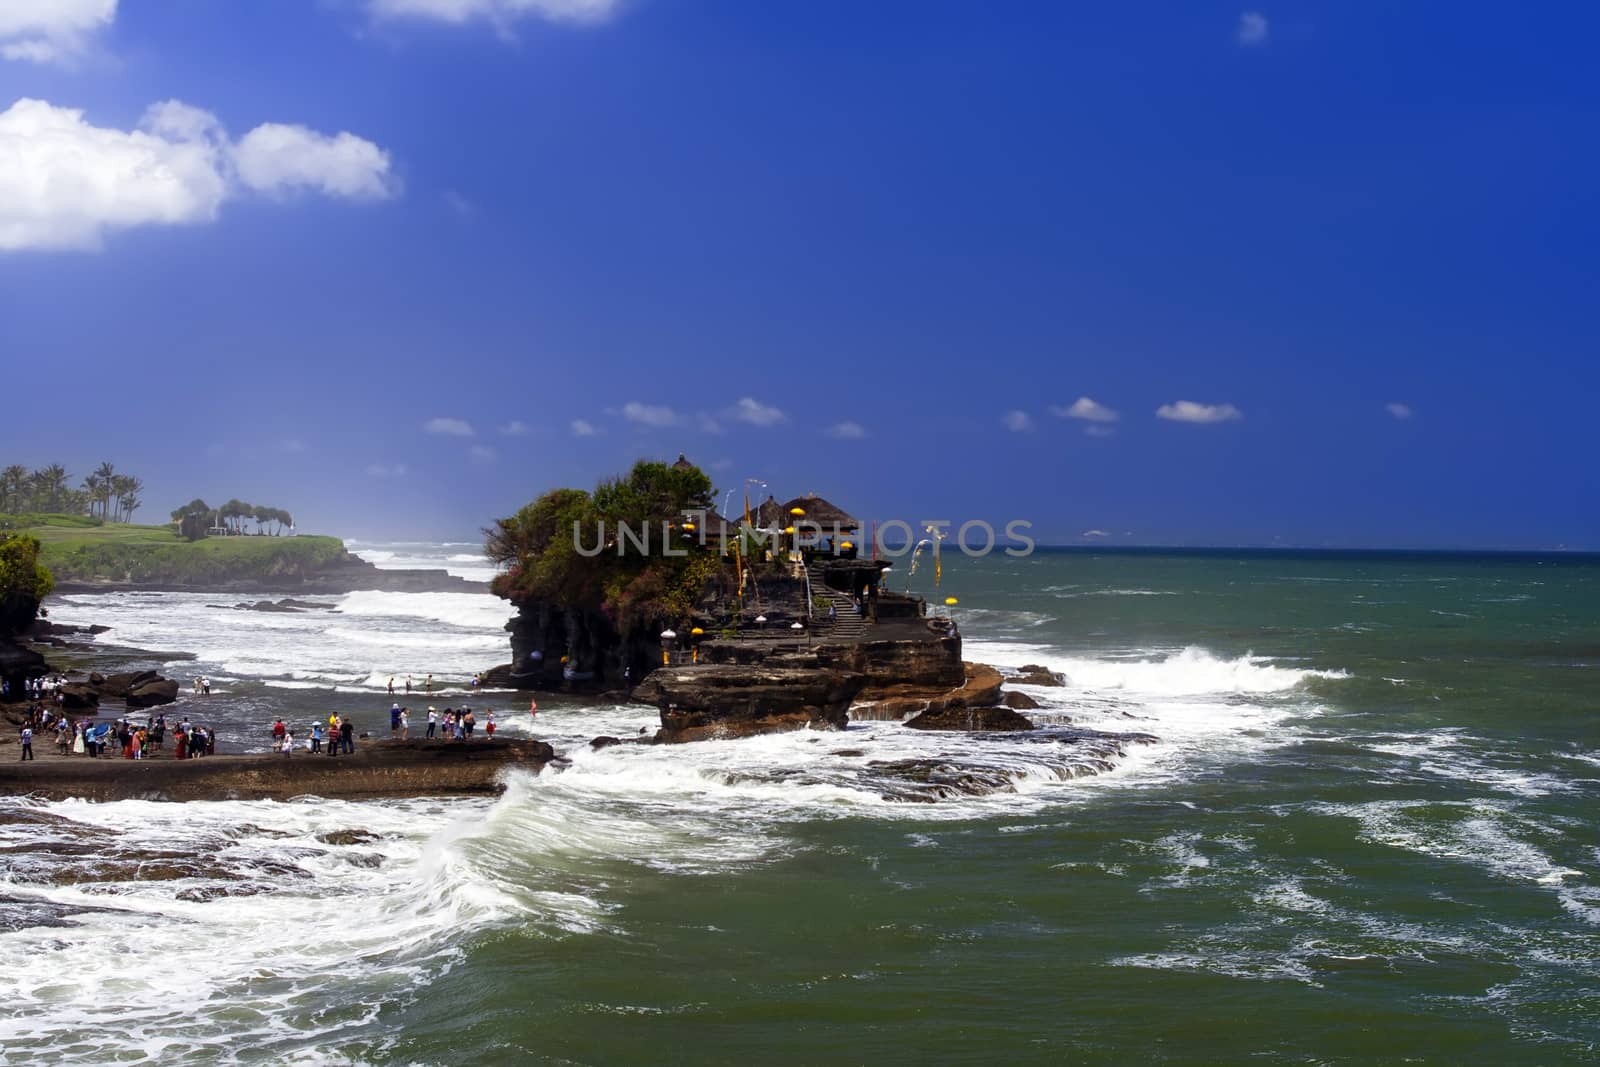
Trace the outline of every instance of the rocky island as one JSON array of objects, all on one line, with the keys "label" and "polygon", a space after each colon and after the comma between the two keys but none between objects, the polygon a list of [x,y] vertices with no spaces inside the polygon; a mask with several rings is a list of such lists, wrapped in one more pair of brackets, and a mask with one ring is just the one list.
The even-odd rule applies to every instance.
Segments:
[{"label": "rocky island", "polygon": [[999,672],[963,662],[959,629],[948,611],[931,611],[925,600],[889,589],[890,561],[860,557],[861,521],[814,494],[781,503],[771,497],[735,524],[713,510],[710,479],[681,455],[673,465],[640,461],[626,478],[603,483],[592,492],[553,489],[491,531],[486,551],[507,570],[491,587],[514,604],[518,613],[509,624],[513,661],[488,673],[491,682],[525,689],[626,695],[660,708],[660,742],[734,738],[798,728],[844,728],[859,701],[868,717],[913,719],[919,729],[1028,730],[1034,724],[1005,703]]}]

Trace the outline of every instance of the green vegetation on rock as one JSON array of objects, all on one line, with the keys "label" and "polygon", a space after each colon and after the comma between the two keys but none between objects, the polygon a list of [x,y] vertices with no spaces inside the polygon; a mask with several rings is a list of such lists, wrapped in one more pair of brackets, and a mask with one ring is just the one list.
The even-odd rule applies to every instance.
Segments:
[{"label": "green vegetation on rock", "polygon": [[[495,580],[491,590],[519,604],[545,601],[564,609],[599,611],[622,635],[687,618],[720,564],[719,556],[682,528],[685,514],[710,510],[713,483],[702,471],[685,462],[673,465],[640,460],[626,478],[607,479],[590,492],[568,488],[550,490],[487,532],[485,554],[509,569]],[[624,526],[636,534],[648,530],[651,541],[645,552],[617,532]],[[673,541],[675,555],[665,555],[661,542],[664,532]]]},{"label": "green vegetation on rock", "polygon": [[41,545],[39,539],[23,534],[12,534],[0,539],[0,637],[15,634],[35,618],[40,601],[52,591],[54,584],[51,572],[40,563]]}]

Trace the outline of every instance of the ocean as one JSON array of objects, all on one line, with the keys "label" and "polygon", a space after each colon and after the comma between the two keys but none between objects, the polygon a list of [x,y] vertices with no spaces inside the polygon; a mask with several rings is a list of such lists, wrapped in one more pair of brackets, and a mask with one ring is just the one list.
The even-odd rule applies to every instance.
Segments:
[{"label": "ocean", "polygon": [[[947,557],[938,600],[953,595],[968,658],[1004,666],[1038,663],[1064,674],[1063,687],[1031,687],[1043,736],[924,735],[884,721],[729,742],[590,750],[588,739],[653,728],[653,710],[541,698],[536,731],[570,759],[537,777],[517,774],[503,798],[385,802],[56,803],[0,799],[0,1060],[18,1063],[518,1064],[523,1063],[1582,1063],[1600,1056],[1600,558],[1330,553],[1041,551],[1026,559]],[[387,679],[436,680],[409,704],[495,706],[502,730],[530,731],[526,696],[463,689],[472,672],[507,660],[507,604],[486,595],[364,593],[321,598],[300,614],[238,610],[239,597],[126,593],[55,598],[52,619],[113,626],[100,642],[194,653],[168,673],[210,676],[214,692],[169,709],[218,725],[225,748],[263,748],[276,715],[302,725],[337,709],[377,732],[387,726]],[[380,566],[443,566],[477,579],[491,572],[474,545],[353,545]],[[912,588],[934,595],[926,566]]]}]

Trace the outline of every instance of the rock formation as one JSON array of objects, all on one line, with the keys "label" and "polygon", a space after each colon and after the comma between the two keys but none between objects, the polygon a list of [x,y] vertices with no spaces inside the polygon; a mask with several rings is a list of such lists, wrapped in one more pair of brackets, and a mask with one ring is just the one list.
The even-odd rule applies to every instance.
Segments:
[{"label": "rock formation", "polygon": [[862,675],[827,669],[760,665],[748,666],[703,664],[655,670],[635,692],[635,697],[655,703],[660,710],[662,726],[656,740],[671,743],[696,740],[736,738],[808,727],[840,730],[847,724],[849,705],[866,681]]}]

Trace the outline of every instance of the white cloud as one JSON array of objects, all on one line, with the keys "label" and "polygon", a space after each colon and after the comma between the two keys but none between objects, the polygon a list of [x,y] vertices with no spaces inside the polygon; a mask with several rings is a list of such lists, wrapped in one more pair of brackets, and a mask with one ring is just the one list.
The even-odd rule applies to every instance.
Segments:
[{"label": "white cloud", "polygon": [[[191,224],[215,220],[224,201],[242,190],[275,191],[307,186],[333,196],[367,197],[385,194],[388,157],[379,147],[347,133],[330,138],[301,127],[261,125],[235,145],[213,114],[174,100],[151,106],[133,131],[94,126],[84,120],[82,111],[23,97],[0,114],[0,251],[24,249],[96,249],[106,232],[146,225]],[[293,146],[307,157],[295,163],[279,157],[282,146]]]},{"label": "white cloud", "polygon": [[597,435],[598,430],[592,423],[585,419],[579,418],[571,421],[570,428],[573,435],[579,437],[588,437]]},{"label": "white cloud", "polygon": [[1390,402],[1385,405],[1385,409],[1389,415],[1398,420],[1405,420],[1411,418],[1413,413],[1411,407],[1407,404],[1399,402]]},{"label": "white cloud", "polygon": [[631,400],[620,409],[624,418],[637,424],[653,428],[667,428],[677,425],[682,421],[680,416],[670,407],[662,405],[653,405]]},{"label": "white cloud", "polygon": [[426,433],[437,435],[468,437],[473,436],[474,431],[469,422],[461,419],[449,417],[435,417],[428,420],[423,424],[423,428]]},{"label": "white cloud", "polygon": [[1094,539],[1103,538],[1111,536],[1109,531],[1098,529],[1092,529],[1083,532],[1080,536],[1086,539]]},{"label": "white cloud", "polygon": [[750,397],[744,397],[739,399],[730,414],[733,419],[758,427],[769,428],[788,422],[788,416],[775,406],[764,404]]},{"label": "white cloud", "polygon": [[454,24],[483,20],[503,29],[520,18],[535,17],[554,22],[583,24],[604,22],[620,7],[619,0],[367,0],[367,9],[374,18],[429,20]]},{"label": "white cloud", "polygon": [[1026,412],[1019,410],[1011,410],[1002,415],[1001,422],[1010,431],[1019,433],[1031,431],[1034,426],[1033,420]]},{"label": "white cloud", "polygon": [[497,452],[493,447],[485,445],[474,445],[469,450],[470,457],[476,462],[485,463],[493,462],[497,457]]},{"label": "white cloud", "polygon": [[1060,406],[1052,405],[1050,409],[1052,413],[1061,418],[1071,418],[1096,423],[1111,423],[1120,420],[1120,413],[1085,396],[1081,396],[1071,406]]},{"label": "white cloud", "polygon": [[408,472],[405,464],[382,464],[376,463],[368,466],[365,471],[369,476],[382,479],[402,477]]},{"label": "white cloud", "polygon": [[1156,411],[1157,417],[1168,420],[1198,424],[1212,424],[1241,419],[1244,413],[1232,404],[1203,404],[1186,400],[1181,400],[1173,403],[1163,405]]},{"label": "white cloud", "polygon": [[867,430],[860,424],[853,421],[846,421],[835,424],[824,431],[826,435],[837,439],[850,440],[857,440],[867,437]]},{"label": "white cloud", "polygon": [[500,434],[508,436],[523,436],[529,433],[530,427],[525,423],[520,420],[515,419],[498,427]]},{"label": "white cloud", "polygon": [[110,25],[115,17],[118,0],[0,0],[0,58],[38,63],[68,62],[83,52],[93,34]]},{"label": "white cloud", "polygon": [[372,142],[343,131],[330,137],[300,125],[264,123],[251,130],[234,146],[232,154],[239,180],[252,190],[273,195],[309,189],[330,196],[357,199],[382,199],[392,194],[393,184],[389,154]]},{"label": "white cloud", "polygon": [[1269,37],[1269,22],[1262,13],[1254,11],[1246,11],[1240,14],[1236,29],[1236,42],[1243,47],[1256,47],[1265,45]]}]

